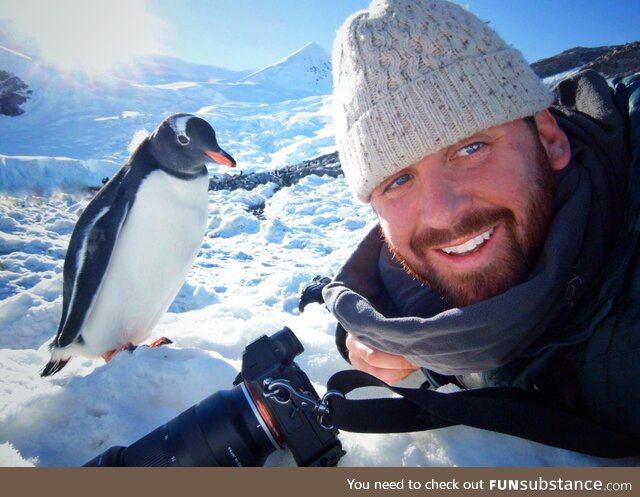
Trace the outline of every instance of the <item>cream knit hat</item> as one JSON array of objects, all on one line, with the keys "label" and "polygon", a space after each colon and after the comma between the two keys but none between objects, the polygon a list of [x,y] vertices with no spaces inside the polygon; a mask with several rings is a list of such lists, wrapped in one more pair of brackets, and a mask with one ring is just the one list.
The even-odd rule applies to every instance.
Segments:
[{"label": "cream knit hat", "polygon": [[354,195],[364,202],[369,202],[371,193],[380,182],[424,157],[487,128],[532,115],[547,108],[554,98],[529,67],[520,52],[510,47],[485,23],[460,6],[441,0],[374,0],[368,8],[349,17],[338,31],[333,50],[333,69],[336,139],[345,176]]}]

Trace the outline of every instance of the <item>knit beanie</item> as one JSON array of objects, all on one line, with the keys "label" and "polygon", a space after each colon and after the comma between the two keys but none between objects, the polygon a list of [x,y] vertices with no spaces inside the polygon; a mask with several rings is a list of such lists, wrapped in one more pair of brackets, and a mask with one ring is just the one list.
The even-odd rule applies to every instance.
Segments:
[{"label": "knit beanie", "polygon": [[443,0],[373,0],[368,10],[360,11],[349,17],[338,31],[333,49],[334,110],[336,139],[344,173],[352,193],[363,202],[368,202],[372,192],[382,181],[426,156],[490,127],[532,115],[552,105],[553,96],[532,71],[520,52],[507,45],[488,25],[460,6]]}]

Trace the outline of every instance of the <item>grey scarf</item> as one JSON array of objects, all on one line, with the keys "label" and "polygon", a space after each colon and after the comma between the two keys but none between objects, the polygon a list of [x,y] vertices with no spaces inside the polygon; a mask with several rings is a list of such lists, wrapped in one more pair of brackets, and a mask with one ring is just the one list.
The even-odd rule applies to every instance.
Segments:
[{"label": "grey scarf", "polygon": [[571,140],[572,160],[564,170],[556,174],[557,186],[554,218],[541,254],[534,268],[525,280],[502,294],[464,308],[448,308],[434,291],[411,278],[390,255],[376,227],[368,234],[331,283],[324,290],[325,303],[349,333],[378,349],[404,356],[415,364],[443,374],[454,375],[485,371],[504,365],[523,354],[546,333],[551,323],[570,313],[590,284],[595,281],[618,228],[625,177],[624,129],[621,118],[611,104],[610,92],[604,81],[591,76],[586,82],[578,78],[570,82],[599,116],[599,123],[562,106],[562,97],[556,117]]}]

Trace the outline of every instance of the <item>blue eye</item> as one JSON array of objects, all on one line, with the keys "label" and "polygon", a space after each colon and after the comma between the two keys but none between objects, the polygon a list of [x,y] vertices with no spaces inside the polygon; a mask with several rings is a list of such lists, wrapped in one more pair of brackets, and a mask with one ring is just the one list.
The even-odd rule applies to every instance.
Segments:
[{"label": "blue eye", "polygon": [[390,181],[385,190],[388,190],[400,187],[409,181],[411,177],[411,175],[407,174],[402,174]]},{"label": "blue eye", "polygon": [[474,142],[464,146],[457,151],[456,156],[469,156],[474,154],[478,152],[484,145],[483,143],[479,142]]}]

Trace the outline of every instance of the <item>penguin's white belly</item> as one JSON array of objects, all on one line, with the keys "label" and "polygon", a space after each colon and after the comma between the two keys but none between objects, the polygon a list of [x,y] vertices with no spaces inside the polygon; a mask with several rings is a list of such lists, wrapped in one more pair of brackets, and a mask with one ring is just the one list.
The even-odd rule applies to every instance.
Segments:
[{"label": "penguin's white belly", "polygon": [[115,244],[108,267],[94,301],[82,327],[81,333],[84,340],[83,355],[99,356],[128,342],[139,343],[147,338],[155,325],[176,296],[200,248],[206,227],[208,200],[208,177],[191,180],[180,180],[160,171],[154,171],[142,182]]}]

